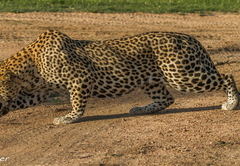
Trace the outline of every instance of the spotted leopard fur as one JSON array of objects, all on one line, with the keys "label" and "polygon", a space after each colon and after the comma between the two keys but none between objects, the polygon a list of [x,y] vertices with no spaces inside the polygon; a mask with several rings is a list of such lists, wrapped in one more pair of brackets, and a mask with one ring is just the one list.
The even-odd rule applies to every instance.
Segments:
[{"label": "spotted leopard fur", "polygon": [[197,40],[190,36],[184,34],[167,32],[153,32],[112,40],[101,41],[97,42],[73,40],[66,35],[57,31],[50,30],[41,35],[38,39],[31,44],[12,56],[0,65],[0,114],[5,114],[11,111],[37,105],[48,99],[51,93],[59,93],[62,95],[69,95],[73,109],[66,115],[54,119],[53,124],[62,124],[71,123],[79,121],[85,110],[88,97],[116,97],[130,92],[138,87],[152,98],[153,103],[142,107],[135,107],[130,110],[130,114],[142,114],[158,112],[168,107],[174,102],[174,97],[167,91],[166,84],[182,92],[193,92],[197,93],[224,90],[228,96],[228,100],[222,105],[222,109],[227,110],[231,110],[236,109],[239,103],[239,95],[233,78],[231,74],[222,75],[218,72],[208,54],[202,45]]}]

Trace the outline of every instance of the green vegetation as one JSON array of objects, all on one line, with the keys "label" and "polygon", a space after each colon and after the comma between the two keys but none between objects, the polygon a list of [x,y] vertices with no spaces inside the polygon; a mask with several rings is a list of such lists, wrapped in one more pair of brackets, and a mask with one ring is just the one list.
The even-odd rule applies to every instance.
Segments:
[{"label": "green vegetation", "polygon": [[110,154],[105,154],[105,156],[120,157],[122,156],[122,154],[118,154],[112,153]]},{"label": "green vegetation", "polygon": [[61,104],[63,101],[59,98],[55,98],[57,99],[53,99],[52,98],[51,103],[57,104],[57,103]]},{"label": "green vegetation", "polygon": [[73,12],[77,11],[86,12],[100,12],[111,13],[134,12],[161,13],[203,13],[215,11],[218,12],[238,12],[240,9],[240,0],[0,0],[0,12],[14,12],[18,13],[23,12],[31,12],[35,11],[40,12]]},{"label": "green vegetation", "polygon": [[55,97],[59,97],[60,95],[55,93],[51,93],[50,96],[51,98]]},{"label": "green vegetation", "polygon": [[235,143],[222,141],[218,141],[214,144],[217,145],[222,146],[229,145],[233,145]]}]

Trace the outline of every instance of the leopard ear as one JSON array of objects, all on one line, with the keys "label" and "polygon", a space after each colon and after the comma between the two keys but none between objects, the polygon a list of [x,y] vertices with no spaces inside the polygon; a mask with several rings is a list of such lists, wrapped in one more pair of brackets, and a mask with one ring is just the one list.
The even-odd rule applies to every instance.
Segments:
[{"label": "leopard ear", "polygon": [[5,85],[6,85],[10,84],[12,82],[13,82],[14,77],[14,73],[12,71],[8,70],[7,70],[4,75],[3,77],[3,81],[1,82]]}]

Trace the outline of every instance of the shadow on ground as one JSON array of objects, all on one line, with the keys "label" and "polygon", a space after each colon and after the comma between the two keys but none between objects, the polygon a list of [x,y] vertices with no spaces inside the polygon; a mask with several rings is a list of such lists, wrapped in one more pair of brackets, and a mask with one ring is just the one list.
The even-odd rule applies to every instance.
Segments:
[{"label": "shadow on ground", "polygon": [[173,109],[169,109],[162,111],[158,113],[153,114],[137,115],[133,115],[126,113],[120,114],[104,115],[90,116],[82,117],[81,120],[82,121],[76,122],[79,123],[87,121],[94,121],[110,119],[115,119],[131,117],[142,116],[148,116],[164,114],[180,113],[187,112],[192,112],[205,111],[221,109],[221,106],[212,106],[208,107],[199,107],[191,108]]}]

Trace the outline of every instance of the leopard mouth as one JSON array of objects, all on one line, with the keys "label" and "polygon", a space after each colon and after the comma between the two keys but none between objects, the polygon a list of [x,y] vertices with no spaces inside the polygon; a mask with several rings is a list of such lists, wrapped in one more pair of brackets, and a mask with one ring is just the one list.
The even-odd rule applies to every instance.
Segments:
[{"label": "leopard mouth", "polygon": [[4,107],[2,113],[2,115],[6,115],[9,111],[8,107]]},{"label": "leopard mouth", "polygon": [[3,110],[2,109],[3,105],[4,104],[0,103],[0,118],[3,114]]},{"label": "leopard mouth", "polygon": [[0,103],[0,111],[2,108],[2,103]]},{"label": "leopard mouth", "polygon": [[0,117],[3,115],[7,114],[9,111],[9,106],[8,108],[9,103],[7,102],[1,101],[0,99]]}]

